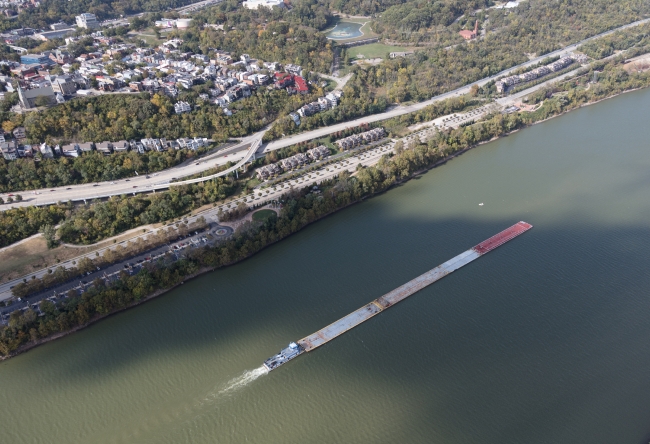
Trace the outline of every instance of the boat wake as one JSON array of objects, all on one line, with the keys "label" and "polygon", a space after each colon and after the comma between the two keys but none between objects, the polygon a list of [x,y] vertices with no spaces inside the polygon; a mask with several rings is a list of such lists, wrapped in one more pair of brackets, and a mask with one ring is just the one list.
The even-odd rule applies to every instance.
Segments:
[{"label": "boat wake", "polygon": [[219,390],[218,395],[231,394],[243,388],[251,383],[260,377],[268,373],[268,369],[263,365],[253,370],[247,370],[241,375],[237,377],[230,380],[224,387]]}]

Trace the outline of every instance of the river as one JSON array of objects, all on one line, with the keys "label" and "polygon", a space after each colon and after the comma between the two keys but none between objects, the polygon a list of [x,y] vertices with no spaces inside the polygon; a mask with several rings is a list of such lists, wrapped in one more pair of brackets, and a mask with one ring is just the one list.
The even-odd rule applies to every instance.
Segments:
[{"label": "river", "polygon": [[[87,329],[0,364],[1,443],[307,443],[576,444],[643,443],[650,432],[650,168],[650,90],[627,94],[540,124],[471,151],[395,189],[329,217],[240,264],[202,276],[153,301],[110,318]],[[259,370],[261,362],[292,340],[298,340],[520,220],[534,224],[532,230],[447,277],[323,347],[267,374]]]}]

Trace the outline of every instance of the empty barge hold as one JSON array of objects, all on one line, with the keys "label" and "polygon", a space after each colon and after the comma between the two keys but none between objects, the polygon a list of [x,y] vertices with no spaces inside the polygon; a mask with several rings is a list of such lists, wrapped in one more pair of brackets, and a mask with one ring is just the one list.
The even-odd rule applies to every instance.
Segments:
[{"label": "empty barge hold", "polygon": [[431,270],[384,295],[318,331],[296,342],[292,342],[278,354],[268,359],[264,363],[265,367],[270,371],[280,366],[303,353],[311,351],[378,314],[387,308],[428,286],[452,272],[500,246],[532,228],[531,224],[521,221],[516,224],[486,240]]}]

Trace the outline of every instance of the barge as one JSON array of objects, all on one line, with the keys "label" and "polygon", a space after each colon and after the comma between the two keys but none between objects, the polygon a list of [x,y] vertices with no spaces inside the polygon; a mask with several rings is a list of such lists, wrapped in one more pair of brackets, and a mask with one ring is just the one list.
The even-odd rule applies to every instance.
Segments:
[{"label": "barge", "polygon": [[389,307],[405,299],[409,296],[432,284],[445,276],[531,229],[533,225],[521,221],[442,264],[369,303],[318,331],[296,342],[292,342],[278,354],[271,357],[264,362],[264,366],[271,371],[302,354],[312,351],[385,310]]}]

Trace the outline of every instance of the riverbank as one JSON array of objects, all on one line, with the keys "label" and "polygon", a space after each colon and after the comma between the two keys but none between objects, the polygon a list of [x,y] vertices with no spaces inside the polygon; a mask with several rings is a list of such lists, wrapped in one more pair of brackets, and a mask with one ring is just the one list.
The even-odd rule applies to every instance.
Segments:
[{"label": "riverbank", "polygon": [[[422,173],[445,163],[451,159],[471,149],[509,135],[527,127],[559,116],[587,105],[596,103],[632,90],[620,92],[604,98],[593,103],[585,103],[542,120],[523,125],[510,131],[504,132],[495,137],[458,149],[443,156],[421,168],[416,168],[408,174],[396,179],[385,188],[378,187],[371,192],[354,199],[346,201],[318,215],[314,213],[312,218],[303,218],[301,214],[296,213],[286,221],[292,226],[286,230],[276,230],[278,235],[275,239],[267,238],[262,242],[256,241],[257,232],[252,235],[245,233],[241,236],[249,236],[236,249],[233,245],[233,253],[244,253],[241,257],[221,263],[217,266],[207,267],[201,267],[196,271],[184,276],[178,276],[182,281],[166,288],[157,289],[144,297],[124,306],[111,311],[93,316],[86,322],[63,332],[58,332],[46,337],[32,341],[27,341],[6,355],[3,359],[15,356],[32,348],[75,332],[111,315],[140,304],[156,297],[199,275],[240,262],[311,224],[351,205],[382,193],[396,185],[401,184]],[[306,194],[290,197],[298,199],[306,199]],[[363,176],[365,170],[361,170],[354,175]],[[206,250],[205,255],[218,254]],[[201,257],[195,261],[196,266],[201,263]],[[222,256],[229,257],[230,251],[226,251]],[[404,156],[408,156],[411,150],[406,150]],[[336,186],[337,181],[331,183]],[[223,259],[219,257],[215,261]]]}]

